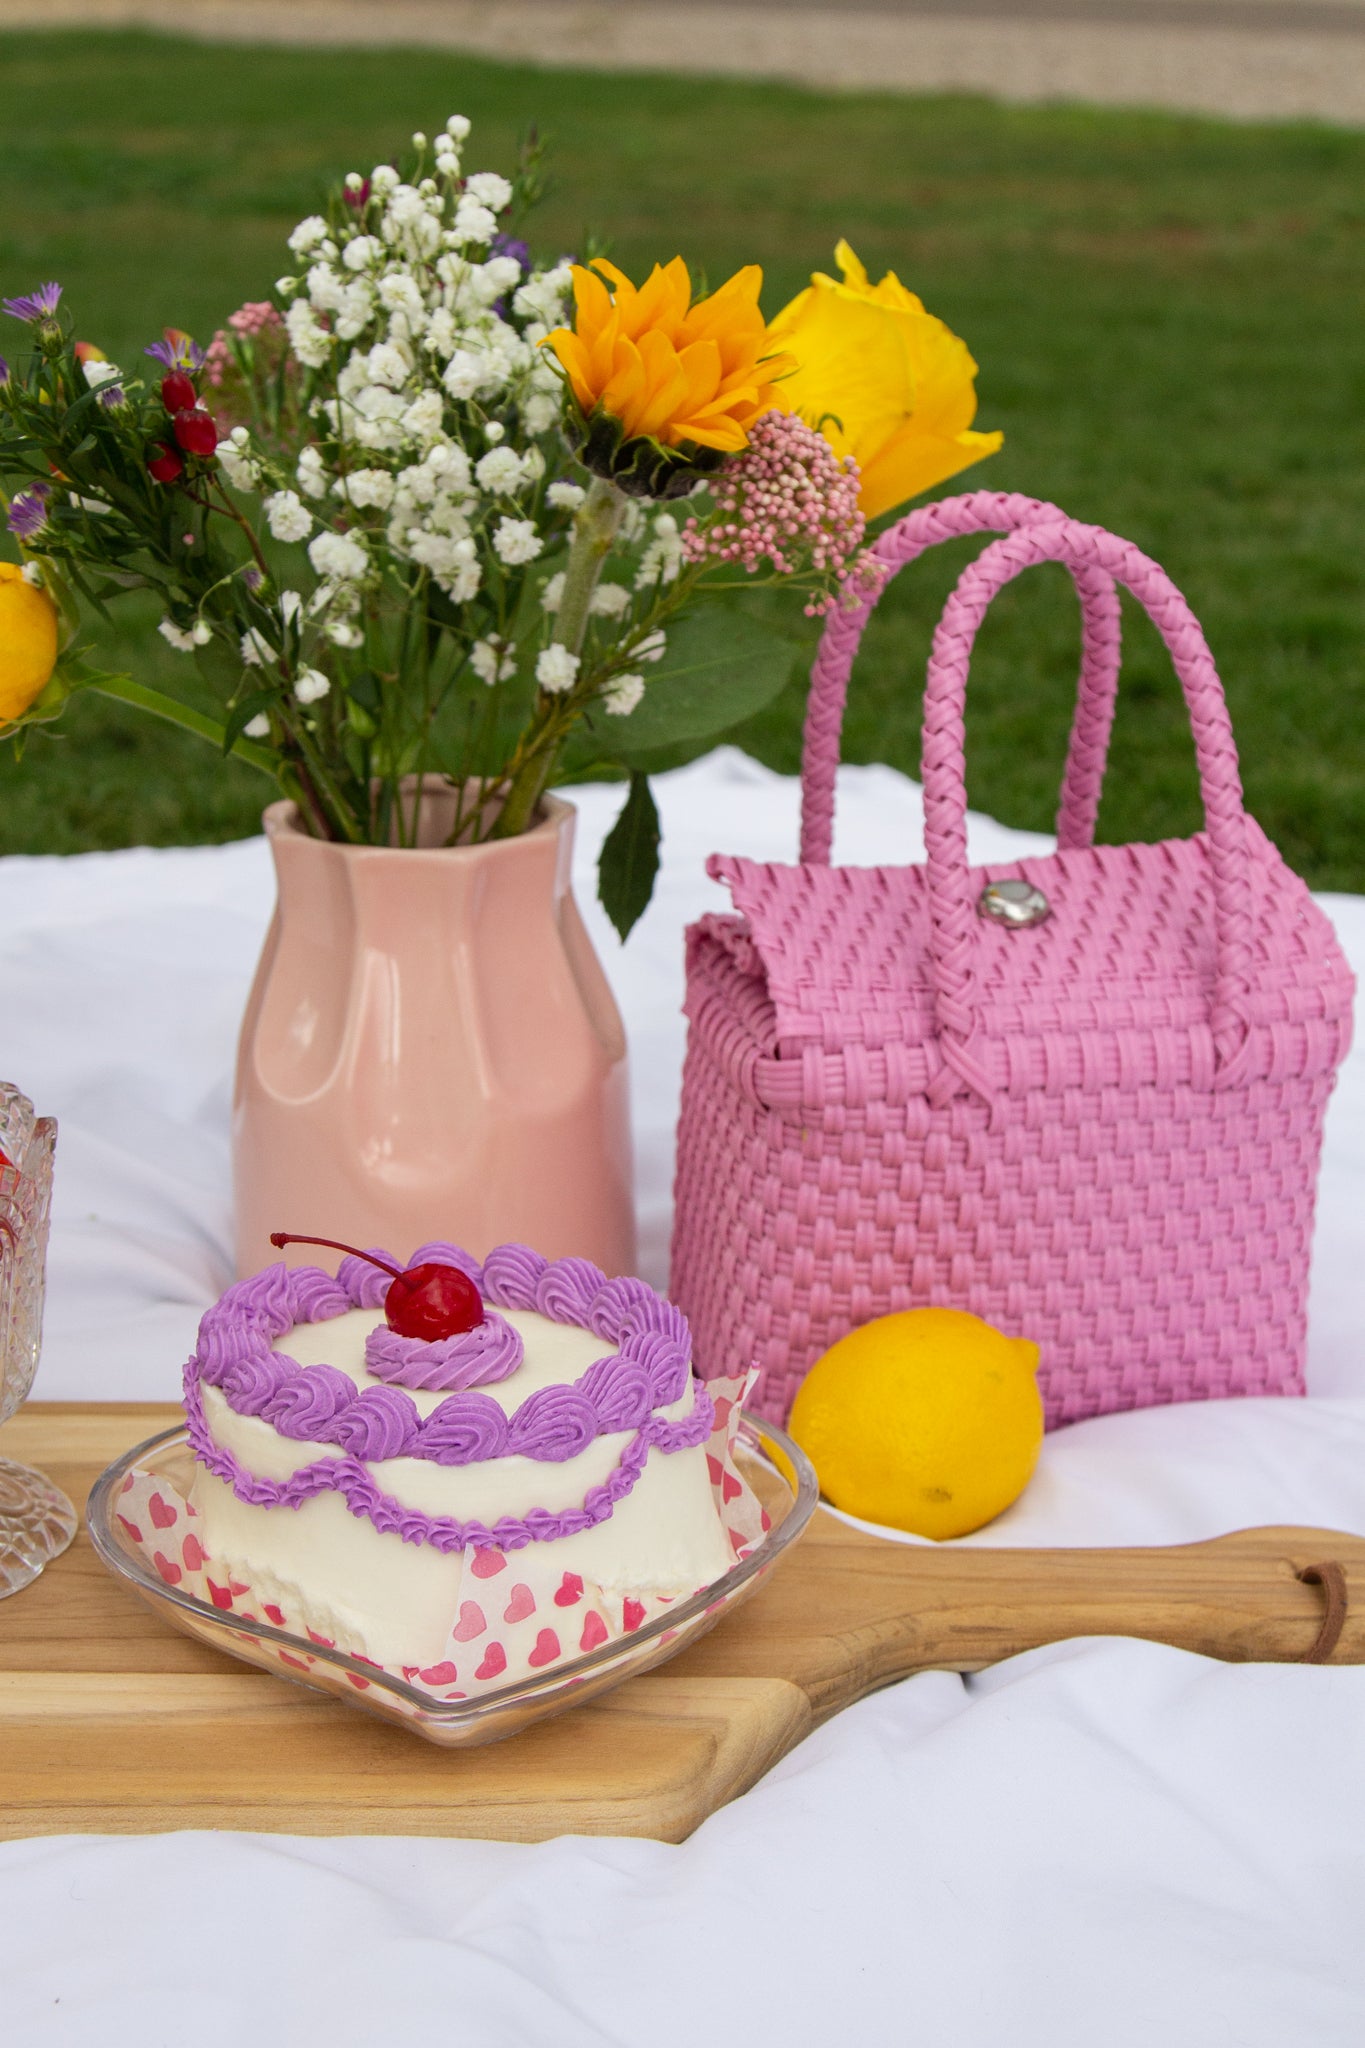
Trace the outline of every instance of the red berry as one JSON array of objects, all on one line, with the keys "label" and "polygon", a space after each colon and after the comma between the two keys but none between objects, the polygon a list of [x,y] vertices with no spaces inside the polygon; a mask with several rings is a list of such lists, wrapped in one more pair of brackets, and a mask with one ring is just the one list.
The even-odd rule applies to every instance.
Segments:
[{"label": "red berry", "polygon": [[291,1242],[323,1245],[349,1253],[392,1275],[392,1283],[384,1298],[387,1326],[397,1334],[430,1342],[463,1333],[485,1322],[483,1303],[475,1284],[459,1269],[433,1261],[401,1271],[372,1254],[334,1240],[274,1231],[269,1241],[279,1249]]},{"label": "red berry", "polygon": [[172,423],[176,440],[187,453],[204,458],[214,456],[218,443],[217,427],[210,414],[204,410],[196,408],[177,412]]},{"label": "red berry", "polygon": [[169,373],[161,382],[160,393],[167,411],[172,414],[196,407],[198,400],[198,394],[193,381],[185,372],[177,370]]},{"label": "red berry", "polygon": [[163,484],[174,482],[183,472],[184,464],[179,455],[165,444],[157,444],[157,452],[147,465],[149,472],[156,481]]}]

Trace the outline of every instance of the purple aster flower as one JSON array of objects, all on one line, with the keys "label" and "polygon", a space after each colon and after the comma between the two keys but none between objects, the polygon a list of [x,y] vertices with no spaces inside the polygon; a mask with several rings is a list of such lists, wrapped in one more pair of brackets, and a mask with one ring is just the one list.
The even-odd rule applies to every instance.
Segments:
[{"label": "purple aster flower", "polygon": [[55,282],[50,282],[39,287],[36,292],[0,302],[4,312],[18,319],[30,322],[40,322],[50,318],[56,311],[62,295],[62,286]]},{"label": "purple aster flower", "polygon": [[202,367],[206,358],[205,351],[197,346],[190,336],[182,331],[168,328],[164,332],[163,341],[146,346],[144,353],[158,361],[169,370],[182,369],[196,374]]},{"label": "purple aster flower", "polygon": [[510,257],[518,263],[524,277],[529,275],[532,269],[531,256],[528,244],[524,241],[500,232],[493,238],[490,254],[496,257]]},{"label": "purple aster flower", "polygon": [[10,383],[10,368],[6,359],[0,356],[0,390]]},{"label": "purple aster flower", "polygon": [[126,394],[120,384],[104,385],[99,394],[98,403],[102,408],[112,411],[127,404]]},{"label": "purple aster flower", "polygon": [[28,490],[17,495],[12,500],[7,521],[8,528],[24,544],[29,543],[41,530],[47,519],[47,503],[51,486],[39,481]]}]

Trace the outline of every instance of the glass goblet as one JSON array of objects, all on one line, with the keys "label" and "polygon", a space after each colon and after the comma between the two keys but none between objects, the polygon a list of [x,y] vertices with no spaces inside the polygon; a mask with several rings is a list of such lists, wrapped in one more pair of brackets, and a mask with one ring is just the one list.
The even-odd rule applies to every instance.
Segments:
[{"label": "glass goblet", "polygon": [[[51,1118],[36,1118],[32,1104],[12,1085],[0,1082],[0,1425],[18,1409],[30,1390],[39,1359],[56,1124]],[[39,1472],[0,1456],[0,1599],[22,1589],[71,1543],[76,1527],[76,1514],[68,1498]]]}]

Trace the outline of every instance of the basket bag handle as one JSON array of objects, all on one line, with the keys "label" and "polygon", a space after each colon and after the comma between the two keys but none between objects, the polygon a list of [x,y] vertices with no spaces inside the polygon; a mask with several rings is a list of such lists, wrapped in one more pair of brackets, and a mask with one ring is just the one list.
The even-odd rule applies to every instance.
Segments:
[{"label": "basket bag handle", "polygon": [[1214,1086],[1234,1085],[1251,1050],[1242,1013],[1252,960],[1248,848],[1235,745],[1221,684],[1200,626],[1183,596],[1160,567],[1129,542],[1098,528],[1050,516],[994,542],[964,571],[946,606],[934,637],[925,693],[922,766],[929,917],[928,963],[934,999],[936,1037],[943,1064],[931,1082],[930,1097],[941,1104],[967,1088],[988,1098],[994,1089],[977,1053],[976,957],[980,934],[967,862],[964,709],[968,665],[977,630],[993,597],[1027,567],[1046,561],[1061,561],[1075,574],[1098,568],[1142,602],[1165,642],[1184,693],[1193,731],[1204,809],[1214,913],[1215,965],[1209,1020],[1214,1052]]},{"label": "basket bag handle", "polygon": [[[1058,522],[1067,516],[1056,506],[1020,495],[980,491],[937,502],[911,513],[881,535],[870,552],[889,571],[877,592],[856,607],[831,613],[813,666],[804,732],[800,858],[807,865],[828,865],[831,860],[836,774],[840,754],[842,722],[852,666],[866,622],[891,575],[940,542],[978,532],[1008,533],[1042,519]],[[1058,848],[1086,847],[1093,841],[1116,695],[1120,656],[1120,609],[1114,581],[1100,568],[1089,564],[1074,571],[1082,615],[1082,657],[1077,702],[1057,819]]]}]

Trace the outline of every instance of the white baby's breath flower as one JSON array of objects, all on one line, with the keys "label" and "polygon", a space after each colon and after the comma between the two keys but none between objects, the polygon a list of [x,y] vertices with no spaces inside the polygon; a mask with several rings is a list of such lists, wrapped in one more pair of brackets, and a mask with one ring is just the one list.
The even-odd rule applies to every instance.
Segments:
[{"label": "white baby's breath flower", "polygon": [[193,651],[195,642],[191,631],[180,627],[172,618],[164,617],[159,624],[158,630],[162,637],[177,651],[188,653]]},{"label": "white baby's breath flower", "polygon": [[471,468],[469,458],[463,449],[451,443],[442,442],[433,447],[425,457],[425,467],[440,480],[442,489],[457,494],[470,488]]},{"label": "white baby's breath flower", "polygon": [[298,361],[307,367],[317,368],[326,363],[333,343],[333,336],[320,326],[313,309],[306,300],[296,299],[289,307],[285,317],[291,348]]},{"label": "white baby's breath flower", "polygon": [[413,277],[405,270],[390,270],[380,279],[377,290],[380,303],[388,312],[402,311],[419,316],[426,312],[421,292]]},{"label": "white baby's breath flower", "polygon": [[325,634],[329,641],[342,648],[353,649],[363,644],[364,635],[356,625],[344,617],[334,616],[326,624],[324,628]]},{"label": "white baby's breath flower", "polygon": [[630,544],[639,539],[645,531],[647,516],[644,506],[639,499],[632,497],[627,500],[622,516],[619,531],[621,540],[626,544]]},{"label": "white baby's breath flower", "polygon": [[461,244],[487,245],[497,231],[496,216],[487,206],[465,195],[457,203],[453,224],[453,234]]},{"label": "white baby's breath flower", "polygon": [[552,614],[557,612],[561,604],[565,578],[562,571],[549,578],[543,587],[540,600],[542,609],[548,613]]},{"label": "white baby's breath flower", "polygon": [[402,416],[402,425],[405,433],[411,440],[428,441],[440,434],[442,428],[444,408],[440,391],[426,389],[412,402]]},{"label": "white baby's breath flower", "polygon": [[369,558],[365,548],[349,535],[328,531],[317,534],[308,547],[309,559],[319,576],[342,580],[364,577],[369,565]]},{"label": "white baby's breath flower", "polygon": [[359,278],[351,281],[343,290],[334,323],[334,330],[339,340],[346,341],[357,339],[372,320],[374,312],[374,293],[367,279]]},{"label": "white baby's breath flower", "polygon": [[294,625],[302,615],[303,601],[300,593],[291,589],[287,589],[280,592],[279,605],[280,614],[286,625]]},{"label": "white baby's breath flower", "polygon": [[242,635],[240,646],[240,658],[245,665],[254,667],[275,660],[275,651],[257,628],[250,628]]},{"label": "white baby's breath flower", "polygon": [[485,438],[491,447],[504,441],[506,431],[505,427],[501,421],[494,419],[487,422],[484,429]]},{"label": "white baby's breath flower", "polygon": [[605,712],[615,716],[627,716],[636,708],[644,695],[645,683],[643,676],[637,673],[627,673],[617,677],[603,690],[601,699]]},{"label": "white baby's breath flower", "polygon": [[536,676],[541,688],[550,694],[560,694],[569,690],[576,679],[580,665],[580,658],[561,645],[555,644],[545,649],[537,659]]},{"label": "white baby's breath flower", "polygon": [[471,123],[468,117],[462,114],[457,113],[450,116],[446,123],[446,132],[458,142],[465,140],[470,132]]},{"label": "white baby's breath flower", "polygon": [[235,435],[218,444],[217,453],[218,462],[229,482],[236,489],[246,491],[254,490],[260,482],[260,469],[255,460],[243,452],[243,446],[238,443]]},{"label": "white baby's breath flower", "polygon": [[383,244],[376,237],[366,234],[356,235],[346,246],[341,259],[346,268],[354,272],[360,272],[379,260],[384,253]]},{"label": "white baby's breath flower", "polygon": [[96,389],[106,384],[119,381],[121,373],[117,366],[109,362],[92,360],[84,362],[83,369],[87,385]]},{"label": "white baby's breath flower", "polygon": [[534,560],[541,552],[544,543],[531,520],[516,520],[504,517],[499,522],[493,536],[493,546],[500,559],[510,566],[518,566]]},{"label": "white baby's breath flower", "polygon": [[395,483],[392,474],[385,470],[370,468],[357,470],[337,479],[332,488],[334,495],[358,508],[372,507],[385,510],[393,502]]},{"label": "white baby's breath flower", "polygon": [[327,472],[320,452],[316,446],[310,445],[303,449],[296,468],[296,479],[300,489],[305,495],[316,498],[322,497],[328,491]]},{"label": "white baby's breath flower", "polygon": [[610,582],[602,582],[594,590],[590,602],[590,610],[592,614],[608,618],[620,618],[629,607],[632,594],[622,585]]},{"label": "white baby's breath flower", "polygon": [[331,267],[323,262],[310,267],[306,281],[309,301],[314,310],[320,312],[333,312],[343,304],[346,287],[343,281]]},{"label": "white baby's breath flower", "polygon": [[297,493],[291,490],[282,490],[265,499],[264,508],[271,533],[276,539],[286,543],[292,543],[304,540],[313,529],[313,516],[302,503]]},{"label": "white baby's breath flower", "polygon": [[442,177],[453,178],[458,177],[460,166],[460,158],[456,153],[439,149],[435,160],[437,173]]},{"label": "white baby's breath flower", "polygon": [[302,257],[328,238],[327,221],[315,215],[306,218],[296,226],[288,238],[287,245],[295,255]]},{"label": "white baby's breath flower", "polygon": [[560,415],[561,403],[559,397],[540,392],[532,391],[521,403],[522,418],[527,432],[532,435],[540,435],[547,432],[554,426]]},{"label": "white baby's breath flower", "polygon": [[367,366],[371,383],[397,390],[407,382],[412,367],[410,359],[404,351],[391,343],[379,343],[369,352]]},{"label": "white baby's breath flower", "polygon": [[294,695],[299,704],[308,705],[321,700],[329,694],[331,687],[330,680],[318,670],[310,668],[301,670],[294,684]]},{"label": "white baby's breath flower", "polygon": [[476,640],[471,647],[469,657],[470,665],[478,677],[489,687],[509,679],[515,674],[517,663],[516,651],[501,636],[491,635],[485,639]]},{"label": "white baby's breath flower", "polygon": [[382,197],[394,191],[400,184],[399,174],[392,165],[382,164],[373,168],[370,177],[371,194]]},{"label": "white baby's breath flower", "polygon": [[242,729],[245,737],[252,739],[262,739],[268,737],[270,732],[270,722],[268,716],[263,713],[258,713],[247,722]]},{"label": "white baby's breath flower", "polygon": [[547,502],[555,508],[575,512],[584,503],[586,496],[585,490],[576,484],[565,481],[557,481],[550,484],[546,493]]},{"label": "white baby's breath flower", "polygon": [[447,391],[457,400],[468,400],[479,392],[489,375],[489,366],[486,356],[460,347],[451,355],[441,379]]},{"label": "white baby's breath flower", "polygon": [[642,589],[661,583],[669,584],[676,580],[683,563],[681,539],[676,518],[670,513],[660,513],[655,517],[653,535],[641,558],[635,581],[635,588]]},{"label": "white baby's breath flower", "polygon": [[453,315],[447,308],[439,307],[430,315],[424,335],[424,347],[430,353],[444,359],[449,357],[455,348],[456,327]]},{"label": "white baby's breath flower", "polygon": [[24,565],[21,571],[21,579],[31,587],[40,589],[45,588],[45,581],[40,563],[30,562]]},{"label": "white baby's breath flower", "polygon": [[514,449],[503,446],[494,446],[476,464],[474,474],[481,488],[495,495],[511,495],[524,486],[527,480],[522,460]]},{"label": "white baby's breath flower", "polygon": [[663,630],[656,630],[645,637],[631,651],[636,659],[651,663],[658,663],[666,650],[666,635]]},{"label": "white baby's breath flower", "polygon": [[466,182],[466,190],[476,200],[496,213],[502,211],[510,202],[512,195],[512,186],[505,177],[493,172],[473,173]]}]

